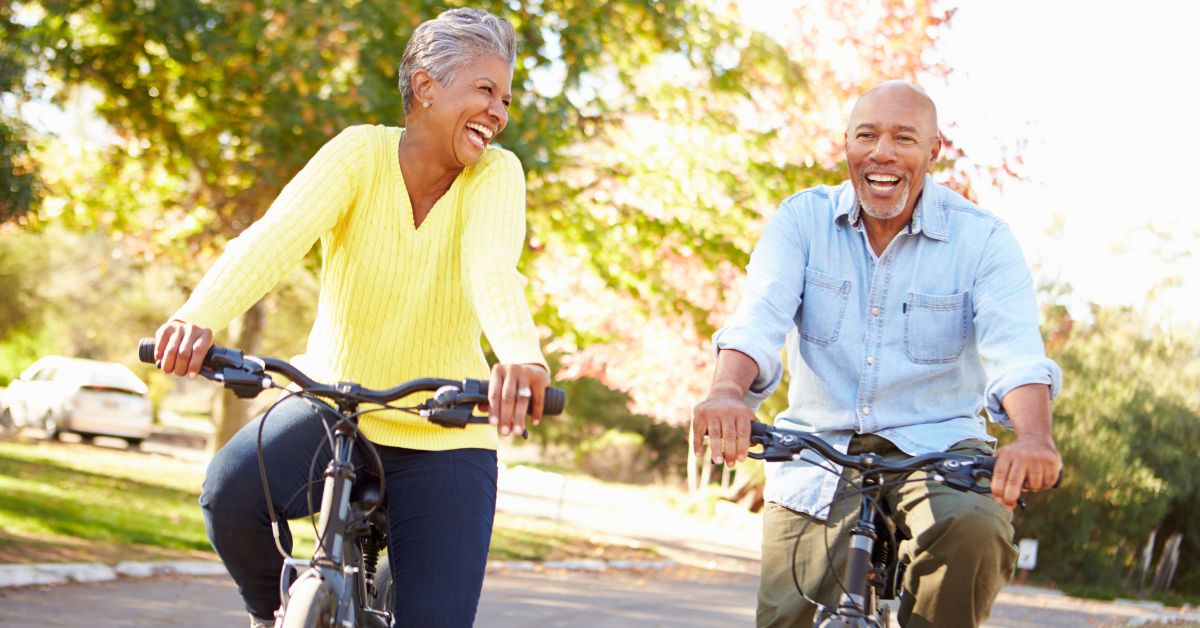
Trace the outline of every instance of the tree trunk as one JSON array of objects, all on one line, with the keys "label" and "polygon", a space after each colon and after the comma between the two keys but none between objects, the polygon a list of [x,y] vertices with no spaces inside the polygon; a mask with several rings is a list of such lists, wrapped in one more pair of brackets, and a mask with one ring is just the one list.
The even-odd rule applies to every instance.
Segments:
[{"label": "tree trunk", "polygon": [[688,426],[688,445],[687,468],[687,484],[689,497],[696,497],[698,490],[698,460],[694,448],[694,440],[692,431],[690,426]]},{"label": "tree trunk", "polygon": [[705,496],[708,494],[713,465],[711,461],[712,459],[713,442],[710,439],[704,450],[704,455],[702,460],[700,461],[703,466],[701,468],[700,483],[698,493],[699,496]]},{"label": "tree trunk", "polygon": [[[215,397],[212,415],[214,431],[207,444],[206,453],[210,458],[222,447],[244,426],[250,421],[249,408],[252,401],[238,399],[231,390],[224,389]],[[261,298],[241,317],[236,319],[231,323],[228,335],[234,348],[240,349],[245,353],[257,353],[265,330],[265,304]]]},{"label": "tree trunk", "polygon": [[1179,532],[1170,536],[1164,545],[1158,564],[1151,590],[1156,591],[1167,592],[1177,567],[1183,535]]}]

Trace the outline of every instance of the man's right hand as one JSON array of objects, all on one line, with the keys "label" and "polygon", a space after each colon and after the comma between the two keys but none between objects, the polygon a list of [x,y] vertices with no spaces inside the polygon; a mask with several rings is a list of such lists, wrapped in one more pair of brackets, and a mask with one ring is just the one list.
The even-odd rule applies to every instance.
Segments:
[{"label": "man's right hand", "polygon": [[731,467],[746,459],[750,445],[751,423],[757,420],[755,413],[742,399],[731,395],[720,395],[714,390],[708,398],[694,408],[692,425],[694,450],[697,457],[702,456],[703,438],[707,433],[712,444],[712,462],[716,464],[724,463]]},{"label": "man's right hand", "polygon": [[212,343],[213,334],[210,329],[176,320],[171,320],[156,331],[155,360],[159,367],[165,372],[194,379],[199,373],[204,359]]}]

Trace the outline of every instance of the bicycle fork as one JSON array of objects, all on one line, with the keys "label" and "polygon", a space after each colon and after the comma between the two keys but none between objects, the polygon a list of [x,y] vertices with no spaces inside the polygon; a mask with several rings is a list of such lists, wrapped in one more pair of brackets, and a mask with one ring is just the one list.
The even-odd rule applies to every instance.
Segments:
[{"label": "bicycle fork", "polygon": [[843,589],[835,611],[831,612],[825,608],[819,609],[818,622],[819,628],[877,628],[887,625],[887,620],[876,616],[876,595],[870,589],[876,576],[872,563],[874,549],[878,536],[874,521],[874,498],[878,497],[878,490],[868,490],[881,482],[878,478],[870,475],[863,478],[864,492],[861,499],[860,517],[850,532],[846,572],[842,581]]}]

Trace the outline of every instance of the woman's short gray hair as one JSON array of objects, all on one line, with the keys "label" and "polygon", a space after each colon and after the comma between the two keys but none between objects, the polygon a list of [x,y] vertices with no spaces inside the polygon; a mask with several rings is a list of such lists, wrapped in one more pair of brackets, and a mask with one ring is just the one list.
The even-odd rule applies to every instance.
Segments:
[{"label": "woman's short gray hair", "polygon": [[412,76],[417,70],[424,70],[440,84],[447,85],[453,81],[458,70],[485,54],[492,54],[508,62],[511,67],[515,67],[517,48],[514,28],[508,20],[484,11],[466,8],[446,10],[435,19],[427,21],[418,26],[405,48],[399,71],[399,85],[405,112],[409,112],[414,103]]}]

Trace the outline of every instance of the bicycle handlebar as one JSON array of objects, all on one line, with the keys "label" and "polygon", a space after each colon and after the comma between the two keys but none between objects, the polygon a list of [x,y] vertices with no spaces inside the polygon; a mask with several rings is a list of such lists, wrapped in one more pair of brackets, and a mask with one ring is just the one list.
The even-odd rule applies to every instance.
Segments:
[{"label": "bicycle handlebar", "polygon": [[810,449],[838,465],[862,471],[899,472],[916,470],[943,461],[956,461],[961,465],[975,466],[990,473],[994,469],[995,458],[990,456],[970,456],[948,453],[933,453],[916,456],[904,462],[894,463],[887,461],[875,454],[847,455],[839,452],[823,440],[806,433],[780,429],[758,422],[751,422],[751,444],[763,444],[764,450],[762,454],[750,453],[751,457],[772,461],[783,461],[798,460],[802,449]]},{"label": "bicycle handlebar", "polygon": [[[201,375],[232,389],[239,398],[253,398],[263,390],[272,387],[273,383],[265,373],[272,372],[283,375],[307,393],[338,399],[349,399],[382,405],[419,392],[436,392],[447,386],[455,387],[462,394],[454,398],[455,405],[487,404],[488,380],[454,380],[435,378],[416,379],[385,390],[368,389],[351,382],[342,382],[332,386],[316,382],[288,362],[273,358],[245,354],[241,351],[213,345],[209,349],[204,359]],[[561,414],[565,406],[566,395],[563,390],[551,387],[545,390],[543,414],[549,416]],[[140,362],[155,364],[155,339],[145,338],[140,341],[138,353]],[[533,412],[531,403],[528,412]]]},{"label": "bicycle handlebar", "polygon": [[936,479],[957,490],[985,494],[990,493],[990,486],[979,485],[979,480],[991,478],[996,459],[990,456],[971,456],[948,453],[933,453],[916,456],[902,462],[890,462],[878,455],[870,453],[855,455],[842,454],[823,440],[810,434],[780,429],[758,422],[751,422],[751,444],[763,445],[763,453],[749,452],[750,457],[770,461],[787,461],[800,460],[803,449],[809,449],[826,459],[838,465],[868,473],[897,473],[910,472],[924,469],[931,470],[940,477]]}]

